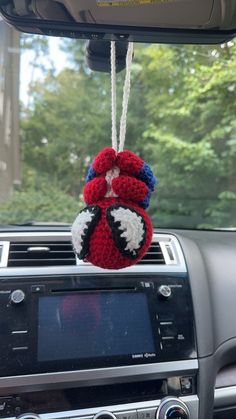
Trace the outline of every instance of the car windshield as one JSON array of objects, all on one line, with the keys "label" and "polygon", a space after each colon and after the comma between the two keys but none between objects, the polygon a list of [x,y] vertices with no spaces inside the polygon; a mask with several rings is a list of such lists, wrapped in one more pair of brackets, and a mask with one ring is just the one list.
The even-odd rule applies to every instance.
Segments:
[{"label": "car windshield", "polygon": [[[95,154],[104,147],[111,145],[110,75],[91,71],[85,63],[85,41],[20,34],[0,20],[0,224],[18,224],[32,221],[71,223],[83,205],[82,192],[87,170]],[[235,114],[236,92],[236,44],[232,41],[221,45],[157,45],[135,44],[131,78],[131,91],[127,126],[126,147],[138,154],[149,163],[158,179],[158,185],[148,210],[156,228],[236,228],[236,123]],[[124,71],[117,75],[118,115],[121,110]]]}]

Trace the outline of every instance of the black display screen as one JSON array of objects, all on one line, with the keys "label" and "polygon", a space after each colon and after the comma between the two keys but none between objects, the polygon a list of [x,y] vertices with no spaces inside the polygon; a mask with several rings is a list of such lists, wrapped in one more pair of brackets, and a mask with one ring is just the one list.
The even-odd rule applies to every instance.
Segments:
[{"label": "black display screen", "polygon": [[156,353],[155,348],[146,294],[141,292],[123,291],[100,291],[98,292],[86,292],[64,295],[44,296],[39,298],[38,327],[38,361],[49,361],[103,357],[122,356],[133,356],[145,353]]}]

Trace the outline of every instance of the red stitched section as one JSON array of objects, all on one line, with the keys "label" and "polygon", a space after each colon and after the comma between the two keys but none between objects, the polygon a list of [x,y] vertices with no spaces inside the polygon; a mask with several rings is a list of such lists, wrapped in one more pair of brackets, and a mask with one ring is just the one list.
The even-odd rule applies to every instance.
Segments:
[{"label": "red stitched section", "polygon": [[121,198],[125,200],[130,200],[135,202],[139,202],[144,200],[149,190],[145,183],[135,178],[129,176],[121,175],[112,180],[112,188],[115,193]]},{"label": "red stitched section", "polygon": [[125,174],[134,175],[134,176],[138,175],[144,163],[142,159],[132,152],[128,150],[124,150],[123,152],[118,153],[116,161],[116,165],[120,168],[121,172]]},{"label": "red stitched section", "polygon": [[130,205],[130,207],[138,212],[144,219],[146,231],[146,239],[139,251],[136,259],[131,259],[121,254],[112,237],[112,233],[106,218],[106,210],[110,205],[118,203],[124,204],[124,201],[118,198],[107,198],[104,200],[98,201],[97,204],[101,209],[101,217],[90,238],[89,248],[89,252],[86,258],[86,260],[99,267],[107,269],[120,269],[137,263],[144,255],[150,246],[152,239],[153,230],[151,221],[145,210],[141,208],[137,205],[130,201],[125,201],[125,205]]},{"label": "red stitched section", "polygon": [[104,174],[109,170],[110,170],[114,167],[116,159],[116,153],[114,149],[110,147],[106,147],[102,151],[98,153],[93,162],[93,167],[96,173],[96,174],[101,175],[99,174]]},{"label": "red stitched section", "polygon": [[87,204],[95,204],[97,201],[103,199],[107,191],[107,183],[105,178],[103,177],[97,177],[92,180],[85,185],[83,190],[84,200]]}]

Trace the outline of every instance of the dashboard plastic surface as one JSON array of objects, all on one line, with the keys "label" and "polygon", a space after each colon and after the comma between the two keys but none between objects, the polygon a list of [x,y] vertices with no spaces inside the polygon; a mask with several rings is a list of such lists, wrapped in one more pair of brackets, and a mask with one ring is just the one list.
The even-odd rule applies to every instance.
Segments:
[{"label": "dashboard plastic surface", "polygon": [[214,392],[216,377],[220,369],[225,366],[236,361],[236,303],[236,236],[234,231],[180,231],[176,230],[172,232],[179,240],[183,250],[190,279],[195,317],[199,362],[199,374],[198,391],[200,403],[200,411],[199,418],[206,419],[212,416],[214,401]]},{"label": "dashboard plastic surface", "polygon": [[[155,233],[172,234],[178,239],[183,251],[190,280],[192,295],[196,330],[199,365],[198,394],[200,402],[199,419],[210,419],[213,414],[215,382],[217,376],[217,387],[233,386],[236,382],[235,376],[236,370],[231,367],[226,369],[218,375],[220,370],[230,364],[236,363],[236,246],[236,233],[232,231],[207,231],[185,230],[160,230]],[[45,227],[35,227],[2,228],[0,233],[31,231],[53,231],[69,231],[68,227],[53,228]],[[60,266],[57,271],[60,272]]]}]

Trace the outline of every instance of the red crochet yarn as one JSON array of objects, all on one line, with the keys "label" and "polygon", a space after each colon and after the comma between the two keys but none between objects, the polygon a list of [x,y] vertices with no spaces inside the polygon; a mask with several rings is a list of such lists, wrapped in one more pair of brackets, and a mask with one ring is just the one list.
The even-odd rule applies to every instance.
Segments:
[{"label": "red crochet yarn", "polygon": [[94,203],[98,201],[104,197],[107,191],[107,183],[105,179],[105,177],[99,177],[93,179],[88,183],[85,186],[83,192],[84,197],[84,201],[88,204],[90,204]]},{"label": "red crochet yarn", "polygon": [[124,200],[126,200],[129,195],[129,199],[137,203],[144,200],[146,195],[149,191],[148,187],[141,181],[130,176],[120,175],[112,180],[111,186],[116,195],[117,195]]},{"label": "red crochet yarn", "polygon": [[126,174],[133,175],[133,176],[138,175],[144,163],[142,159],[129,150],[125,150],[122,152],[118,153],[116,163],[117,165],[120,169],[122,173]]},{"label": "red crochet yarn", "polygon": [[138,262],[144,255],[150,246],[153,232],[151,220],[145,211],[137,205],[132,202],[126,202],[126,204],[136,210],[144,218],[146,225],[146,238],[145,242],[138,252],[138,256],[134,259],[131,259],[125,256],[121,253],[113,239],[111,229],[107,223],[106,210],[110,205],[125,202],[117,198],[107,198],[96,203],[101,209],[101,217],[91,236],[89,246],[90,249],[88,255],[86,256],[86,260],[97,266],[107,269],[118,269],[126,267]]},{"label": "red crochet yarn", "polygon": [[106,147],[96,156],[93,162],[93,167],[95,171],[98,175],[103,174],[104,174],[109,170],[111,170],[113,166],[114,167],[116,159],[116,153],[114,149],[110,147]]},{"label": "red crochet yarn", "polygon": [[144,161],[129,150],[118,153],[108,146],[96,156],[87,176],[87,183],[84,188],[84,201],[89,205],[79,213],[72,227],[72,239],[75,250],[79,258],[86,260],[99,267],[109,269],[118,269],[126,267],[138,262],[145,254],[151,244],[153,231],[151,221],[145,210],[149,203],[151,192],[153,191],[156,180],[150,168]]}]

